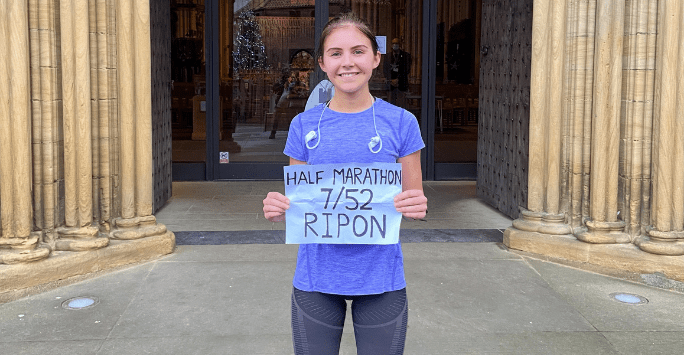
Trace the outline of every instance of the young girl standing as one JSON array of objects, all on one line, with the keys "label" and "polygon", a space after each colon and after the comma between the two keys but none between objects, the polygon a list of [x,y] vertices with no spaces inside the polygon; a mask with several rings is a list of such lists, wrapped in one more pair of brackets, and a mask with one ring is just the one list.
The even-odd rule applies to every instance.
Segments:
[{"label": "young girl standing", "polygon": [[[423,194],[420,151],[424,146],[416,118],[409,112],[372,96],[368,84],[374,70],[379,65],[381,56],[375,37],[366,24],[352,13],[346,13],[331,19],[323,29],[316,56],[320,66],[334,86],[336,95],[327,103],[319,105],[296,116],[292,121],[284,153],[290,157],[290,164],[388,163],[401,162],[403,174],[403,191],[393,199],[396,210],[409,218],[424,218],[427,208],[427,199]],[[293,285],[292,304],[292,329],[295,354],[338,354],[347,306],[346,300],[350,300],[358,355],[403,354],[408,316],[408,310],[401,244],[391,245],[300,244]],[[264,216],[271,221],[284,221],[290,200],[280,193],[270,192],[264,200]]]}]

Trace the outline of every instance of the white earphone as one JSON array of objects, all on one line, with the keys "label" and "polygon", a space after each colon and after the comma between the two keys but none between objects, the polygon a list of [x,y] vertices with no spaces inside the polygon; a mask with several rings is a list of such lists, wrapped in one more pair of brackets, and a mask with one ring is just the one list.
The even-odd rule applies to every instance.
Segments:
[{"label": "white earphone", "polygon": [[[329,104],[329,100],[325,105],[322,112],[318,122],[317,132],[313,130],[306,134],[305,139],[305,144],[308,149],[315,149],[320,142],[320,124],[324,113]],[[368,145],[369,150],[376,155],[382,148],[382,140],[377,130],[374,105],[375,104],[375,100],[371,94],[372,103],[373,117],[374,128],[376,136],[372,137]],[[309,142],[317,138],[319,138],[315,145],[311,146],[310,147]],[[379,147],[375,151],[374,149],[378,144],[379,142]]]}]

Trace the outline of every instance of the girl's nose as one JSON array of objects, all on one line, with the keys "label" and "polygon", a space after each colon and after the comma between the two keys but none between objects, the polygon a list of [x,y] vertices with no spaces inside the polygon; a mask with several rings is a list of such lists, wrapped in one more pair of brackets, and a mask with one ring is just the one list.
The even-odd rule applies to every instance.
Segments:
[{"label": "girl's nose", "polygon": [[345,54],[343,55],[342,64],[344,66],[352,66],[353,64],[352,56],[349,54]]}]

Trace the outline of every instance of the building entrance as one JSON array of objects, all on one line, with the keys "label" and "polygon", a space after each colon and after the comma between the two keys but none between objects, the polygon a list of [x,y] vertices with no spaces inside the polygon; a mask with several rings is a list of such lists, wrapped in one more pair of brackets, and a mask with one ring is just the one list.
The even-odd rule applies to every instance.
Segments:
[{"label": "building entrance", "polygon": [[324,78],[314,58],[317,35],[326,19],[345,11],[353,11],[368,22],[379,37],[383,54],[381,63],[371,79],[371,93],[375,96],[407,109],[418,118],[427,148],[423,153],[423,170],[427,180],[476,179],[478,125],[479,31],[481,0],[385,0],[379,1],[337,0],[173,0],[170,5],[172,61],[172,155],[174,180],[282,179],[282,168],[290,161],[283,153],[290,121],[304,109],[312,90]]}]

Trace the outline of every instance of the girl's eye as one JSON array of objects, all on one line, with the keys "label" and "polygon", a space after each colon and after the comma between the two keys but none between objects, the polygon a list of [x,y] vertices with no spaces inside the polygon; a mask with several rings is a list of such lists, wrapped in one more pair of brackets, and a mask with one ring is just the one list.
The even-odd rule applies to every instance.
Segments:
[{"label": "girl's eye", "polygon": [[330,55],[334,57],[334,56],[338,56],[341,54],[338,52],[334,52]]},{"label": "girl's eye", "polygon": [[359,55],[364,53],[363,52],[362,50],[355,50],[354,53],[355,54]]}]

